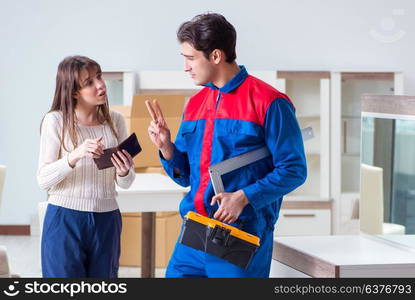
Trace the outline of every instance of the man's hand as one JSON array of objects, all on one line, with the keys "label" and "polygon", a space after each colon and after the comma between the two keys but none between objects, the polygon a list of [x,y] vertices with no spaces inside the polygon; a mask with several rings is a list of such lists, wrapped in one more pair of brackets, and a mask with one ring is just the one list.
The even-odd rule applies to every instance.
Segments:
[{"label": "man's hand", "polygon": [[232,193],[221,193],[213,197],[211,203],[212,207],[217,201],[220,205],[214,216],[214,218],[220,221],[227,223],[232,223],[236,221],[241,213],[243,209],[249,202],[243,190],[239,190]]},{"label": "man's hand", "polygon": [[174,149],[171,139],[170,131],[164,118],[160,107],[157,101],[153,99],[153,102],[145,101],[148,110],[152,118],[152,120],[148,128],[148,133],[152,142],[157,146],[162,153],[164,158],[169,161],[172,158]]}]

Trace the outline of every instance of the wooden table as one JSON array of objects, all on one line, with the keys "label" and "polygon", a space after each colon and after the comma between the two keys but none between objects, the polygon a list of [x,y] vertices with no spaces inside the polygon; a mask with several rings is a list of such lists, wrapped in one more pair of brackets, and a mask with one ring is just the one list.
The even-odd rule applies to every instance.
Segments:
[{"label": "wooden table", "polygon": [[142,256],[141,277],[144,278],[154,277],[155,273],[155,212],[160,211],[178,211],[180,201],[189,190],[189,188],[184,188],[177,184],[170,178],[164,175],[153,173],[136,173],[136,178],[132,185],[129,189],[125,190],[118,187],[116,189],[118,193],[117,201],[121,212],[142,212]]}]

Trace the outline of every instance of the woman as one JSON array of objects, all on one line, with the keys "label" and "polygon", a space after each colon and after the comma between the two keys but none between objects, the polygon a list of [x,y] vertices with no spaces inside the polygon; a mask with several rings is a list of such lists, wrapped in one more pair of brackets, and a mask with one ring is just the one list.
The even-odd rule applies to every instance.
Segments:
[{"label": "woman", "polygon": [[123,115],[109,110],[105,84],[101,76],[101,69],[97,62],[82,56],[66,57],[58,66],[54,99],[51,108],[42,121],[39,163],[37,178],[41,188],[48,190],[49,198],[43,228],[41,246],[42,272],[44,277],[117,277],[119,264],[120,248],[121,218],[116,199],[115,183],[122,188],[129,188],[135,177],[133,160],[127,151],[119,152],[111,158],[115,167],[102,170],[98,170],[93,160],[103,154],[103,149],[116,146],[128,136]]}]

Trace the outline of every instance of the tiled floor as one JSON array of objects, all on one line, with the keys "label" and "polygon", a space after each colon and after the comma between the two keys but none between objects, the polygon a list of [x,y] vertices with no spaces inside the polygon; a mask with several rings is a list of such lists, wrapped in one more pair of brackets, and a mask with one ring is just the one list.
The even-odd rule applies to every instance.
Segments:
[{"label": "tiled floor", "polygon": [[[16,274],[22,277],[41,277],[40,256],[40,249],[39,236],[8,236],[0,235],[0,246],[4,246],[7,248],[7,252],[11,274]],[[137,267],[120,267],[119,272],[119,277],[140,277],[141,270]],[[156,277],[164,277],[165,269],[156,269]]]}]

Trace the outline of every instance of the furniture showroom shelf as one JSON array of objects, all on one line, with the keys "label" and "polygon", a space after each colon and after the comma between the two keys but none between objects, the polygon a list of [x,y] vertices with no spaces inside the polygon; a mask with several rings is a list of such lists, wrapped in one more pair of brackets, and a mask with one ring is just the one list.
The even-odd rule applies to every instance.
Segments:
[{"label": "furniture showroom shelf", "polygon": [[316,151],[307,151],[305,152],[306,156],[317,156],[321,155],[321,153]]},{"label": "furniture showroom shelf", "polygon": [[297,115],[299,114],[296,115],[297,119],[320,119],[320,115]]},{"label": "furniture showroom shelf", "polygon": [[297,118],[301,128],[310,126],[313,128],[314,138],[305,142],[304,145],[307,157],[307,164],[309,176],[302,187],[288,195],[291,196],[306,196],[308,195],[329,198],[329,122],[330,118],[329,114],[330,80],[330,73],[322,71],[278,71],[276,87],[282,92],[287,94],[293,102],[296,109]]},{"label": "furniture showroom shelf", "polygon": [[300,195],[296,196],[285,196],[284,198],[284,202],[297,202],[301,201],[314,202],[327,202],[331,201],[331,199],[317,196],[305,195]]},{"label": "furniture showroom shelf", "polygon": [[107,89],[108,100],[110,105],[115,106],[131,106],[133,96],[136,92],[136,73],[131,71],[123,70],[117,70],[103,69],[102,76],[105,82]]},{"label": "furniture showroom shelf", "polygon": [[311,196],[286,196],[283,201],[278,220],[275,227],[274,235],[275,237],[286,236],[296,236],[319,235],[331,235],[331,199]]},{"label": "furniture showroom shelf", "polygon": [[350,215],[350,211],[342,211],[342,208],[347,208],[354,207],[352,203],[347,204],[340,202],[351,198],[347,196],[343,198],[342,194],[346,194],[352,191],[359,194],[360,186],[360,150],[361,128],[361,99],[363,94],[403,94],[403,76],[401,72],[387,71],[360,71],[337,71],[331,72],[331,94],[330,99],[331,103],[330,122],[330,159],[331,177],[330,192],[333,199],[333,230],[335,234],[348,233],[341,230],[344,228],[348,228],[344,216]]},{"label": "furniture showroom shelf", "polygon": [[314,138],[304,142],[307,162],[308,176],[306,182],[297,189],[285,197],[276,226],[275,236],[326,234],[331,234],[331,201],[329,201],[329,155],[329,137],[329,131],[330,111],[329,107],[330,87],[330,73],[318,71],[278,71],[276,87],[282,92],[287,94],[294,103],[297,119],[301,128],[313,127]]}]

